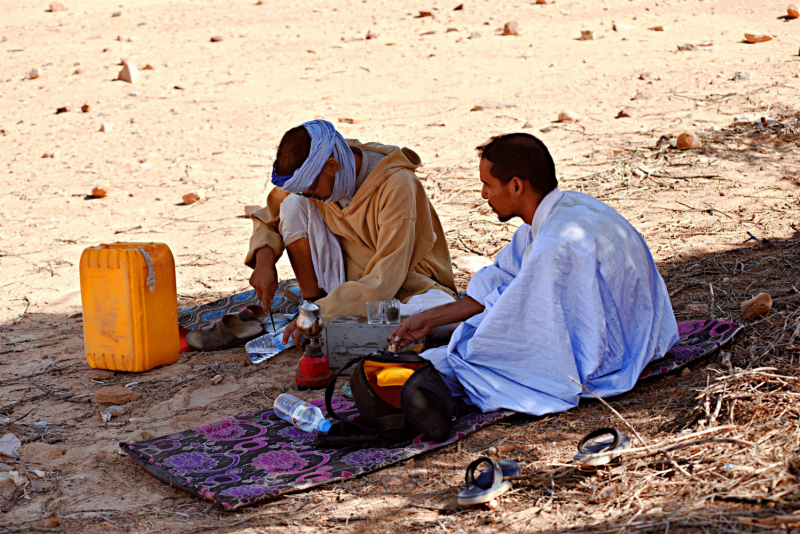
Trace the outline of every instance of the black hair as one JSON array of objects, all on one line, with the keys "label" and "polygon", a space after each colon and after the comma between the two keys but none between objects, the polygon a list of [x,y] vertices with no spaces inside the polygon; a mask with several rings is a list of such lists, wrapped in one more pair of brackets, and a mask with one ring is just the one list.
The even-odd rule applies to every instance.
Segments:
[{"label": "black hair", "polygon": [[301,167],[310,154],[311,144],[311,138],[308,132],[304,126],[297,126],[287,131],[283,136],[279,144],[276,157],[276,173],[281,176],[291,174]]},{"label": "black hair", "polygon": [[508,184],[512,178],[517,177],[529,183],[537,193],[545,195],[557,187],[558,183],[555,170],[555,165],[551,155],[543,142],[534,136],[526,133],[512,133],[493,137],[489,142],[476,148],[481,157],[492,163],[491,175],[496,178],[504,185]]}]

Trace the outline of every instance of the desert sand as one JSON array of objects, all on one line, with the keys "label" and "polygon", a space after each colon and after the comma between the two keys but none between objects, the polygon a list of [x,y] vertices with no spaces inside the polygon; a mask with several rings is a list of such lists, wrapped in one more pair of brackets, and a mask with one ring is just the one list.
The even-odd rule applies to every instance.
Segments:
[{"label": "desert sand", "polygon": [[[799,160],[797,153],[800,21],[784,18],[789,3],[760,0],[559,0],[555,3],[471,1],[437,3],[335,0],[130,1],[63,0],[65,10],[51,9],[48,2],[3,1],[0,31],[0,435],[13,432],[23,443],[19,457],[0,460],[25,478],[20,491],[11,479],[0,483],[0,507],[14,500],[0,519],[0,532],[55,531],[74,532],[531,532],[571,528],[596,532],[631,530],[736,531],[795,524],[800,503],[794,456],[800,444],[799,413],[791,404],[800,356],[791,336],[800,319]],[[609,403],[650,443],[679,439],[688,433],[729,425],[708,435],[728,438],[629,462],[593,476],[560,473],[582,435],[601,425],[627,428],[608,408],[592,400],[565,414],[541,419],[522,418],[481,430],[456,445],[355,480],[329,485],[231,515],[156,481],[118,452],[118,442],[155,437],[240,413],[269,408],[276,395],[294,389],[295,350],[256,368],[242,350],[182,354],[177,364],[134,375],[94,376],[83,354],[78,258],[85,247],[117,241],[168,243],[176,259],[180,308],[248,289],[249,270],[243,263],[251,227],[243,207],[264,204],[277,143],[285,129],[314,118],[332,120],[346,137],[411,147],[425,162],[418,172],[444,224],[460,288],[507,243],[520,221],[500,224],[480,197],[475,147],[501,132],[526,131],[543,139],[554,155],[562,189],[582,190],[612,205],[635,225],[649,245],[672,294],[677,320],[721,318],[744,322],[738,304],[764,291],[774,298],[771,314],[749,326],[725,352],[684,371],[647,381]],[[514,458],[534,477],[503,497],[494,509],[455,505],[466,464],[483,454]],[[104,385],[126,385],[143,396],[126,406],[127,413],[105,424],[92,397]],[[696,133],[699,148],[672,148],[682,133]],[[139,71],[134,83],[117,80],[126,63]],[[747,33],[773,37],[756,45],[745,42]],[[517,22],[518,35],[501,35],[508,22]],[[185,206],[183,195],[201,192],[199,201]],[[291,267],[283,257],[279,274],[291,278]]]}]

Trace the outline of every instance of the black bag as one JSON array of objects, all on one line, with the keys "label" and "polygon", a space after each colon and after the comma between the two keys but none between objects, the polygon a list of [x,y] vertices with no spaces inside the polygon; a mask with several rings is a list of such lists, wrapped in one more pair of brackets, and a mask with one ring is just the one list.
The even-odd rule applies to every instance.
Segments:
[{"label": "black bag", "polygon": [[[319,433],[315,443],[320,446],[329,445],[365,443],[399,443],[412,439],[420,434],[433,441],[440,442],[449,437],[457,412],[465,412],[466,406],[455,401],[450,390],[439,373],[429,361],[410,351],[395,354],[381,351],[377,353],[352,359],[341,369],[327,387],[325,394],[326,407],[329,417],[335,419],[328,434]],[[355,364],[350,380],[353,397],[359,416],[348,420],[333,411],[332,398],[337,379],[341,373]],[[400,386],[378,386],[377,372],[388,367],[400,367],[413,370],[413,374]]]}]

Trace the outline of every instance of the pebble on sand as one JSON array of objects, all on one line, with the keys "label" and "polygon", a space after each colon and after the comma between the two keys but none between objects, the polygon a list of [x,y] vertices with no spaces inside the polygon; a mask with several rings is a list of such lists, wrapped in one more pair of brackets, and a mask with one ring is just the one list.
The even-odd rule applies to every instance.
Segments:
[{"label": "pebble on sand", "polygon": [[29,80],[33,80],[34,79],[39,78],[40,74],[39,70],[36,68],[32,68],[27,75],[27,79]]},{"label": "pebble on sand", "polygon": [[800,18],[800,9],[795,5],[790,5],[787,10],[787,14],[788,18]]},{"label": "pebble on sand", "polygon": [[223,36],[213,36],[210,38],[210,42],[219,42],[223,41]]},{"label": "pebble on sand", "polygon": [[573,111],[569,110],[564,110],[559,113],[557,121],[560,122],[579,122],[581,119],[580,115],[579,115]]},{"label": "pebble on sand", "polygon": [[618,114],[615,118],[629,118],[633,116],[633,110],[630,108],[623,108]]},{"label": "pebble on sand", "polygon": [[70,112],[72,108],[70,104],[65,104],[67,105],[57,108],[56,113],[57,114],[65,113]]},{"label": "pebble on sand", "polygon": [[773,301],[769,294],[765,293],[761,293],[750,299],[740,304],[741,311],[747,321],[753,321],[767,315],[771,310]]},{"label": "pebble on sand", "polygon": [[688,368],[684,368],[681,372],[681,377],[686,378],[690,376],[691,374],[691,370],[687,367]]},{"label": "pebble on sand", "polygon": [[512,21],[505,24],[503,29],[502,36],[515,36],[519,35],[519,26],[516,21]]},{"label": "pebble on sand", "polygon": [[105,198],[110,190],[110,183],[101,183],[95,185],[92,190],[91,195],[94,198]]},{"label": "pebble on sand", "polygon": [[93,398],[96,403],[107,405],[121,405],[131,401],[135,401],[139,399],[141,395],[134,391],[123,386],[117,385],[102,388],[95,393]]},{"label": "pebble on sand", "polygon": [[660,32],[664,32],[666,29],[666,27],[662,25],[658,25],[656,26],[650,27],[649,30],[654,31]]},{"label": "pebble on sand", "polygon": [[134,84],[139,80],[140,76],[138,69],[134,66],[128,63],[126,63],[118,75],[118,80],[124,81],[128,83]]},{"label": "pebble on sand", "polygon": [[769,41],[773,39],[771,35],[763,34],[745,33],[745,40],[749,43],[758,43],[765,42]]},{"label": "pebble on sand", "polygon": [[68,9],[65,5],[59,2],[52,2],[49,7],[49,12],[60,12],[67,11]]},{"label": "pebble on sand", "polygon": [[89,104],[85,104],[81,106],[81,110],[83,113],[87,113],[91,111],[91,108]]},{"label": "pebble on sand", "polygon": [[701,147],[701,142],[699,138],[696,133],[692,132],[684,132],[678,137],[676,147],[680,150],[696,149]]},{"label": "pebble on sand", "polygon": [[595,32],[591,30],[582,30],[581,33],[579,40],[594,40],[595,36]]},{"label": "pebble on sand", "polygon": [[193,191],[183,195],[182,200],[185,205],[190,205],[195,203],[205,198],[205,191],[201,189],[202,190]]},{"label": "pebble on sand", "polygon": [[109,123],[102,123],[99,131],[102,132],[108,133],[112,131],[113,131],[113,124]]}]

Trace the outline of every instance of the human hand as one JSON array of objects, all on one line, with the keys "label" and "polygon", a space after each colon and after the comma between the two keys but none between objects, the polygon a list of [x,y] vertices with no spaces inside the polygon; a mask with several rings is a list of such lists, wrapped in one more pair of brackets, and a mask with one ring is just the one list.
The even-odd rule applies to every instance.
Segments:
[{"label": "human hand", "polygon": [[432,326],[422,313],[409,317],[401,322],[390,335],[388,339],[389,343],[396,344],[397,351],[414,344],[430,332]]},{"label": "human hand", "polygon": [[284,345],[288,343],[289,337],[293,335],[294,337],[293,341],[295,346],[300,347],[301,345],[301,334],[299,330],[297,330],[297,317],[286,326],[284,330],[283,341]]},{"label": "human hand", "polygon": [[263,249],[259,249],[255,267],[249,281],[250,285],[255,289],[257,298],[261,301],[263,309],[267,310],[271,306],[273,297],[278,287],[278,275],[274,260],[274,255],[268,246]]}]

